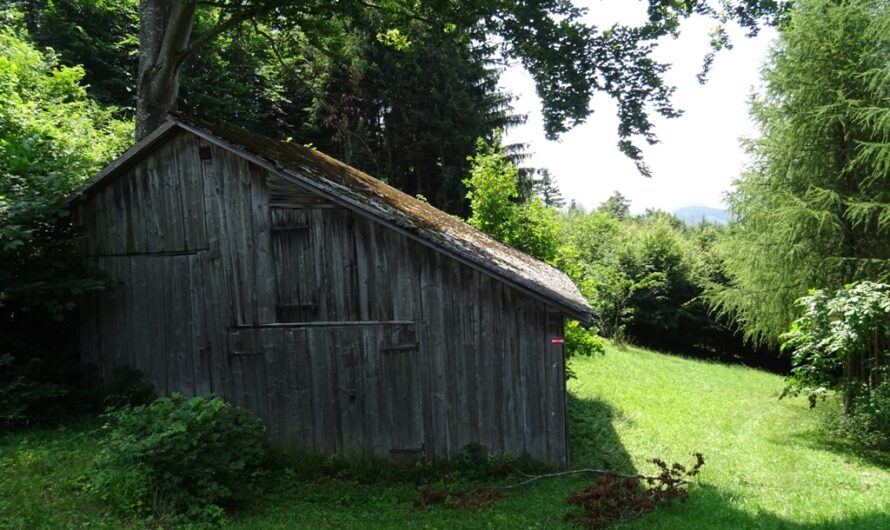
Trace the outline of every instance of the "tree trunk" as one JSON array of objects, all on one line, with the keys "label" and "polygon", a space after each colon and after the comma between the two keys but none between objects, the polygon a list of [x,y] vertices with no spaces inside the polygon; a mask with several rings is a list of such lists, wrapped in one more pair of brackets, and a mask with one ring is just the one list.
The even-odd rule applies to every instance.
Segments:
[{"label": "tree trunk", "polygon": [[139,8],[140,18],[140,47],[137,88],[136,127],[136,141],[142,139],[164,123],[169,112],[176,110],[179,86],[179,74],[188,52],[196,8],[196,0],[141,0]]}]

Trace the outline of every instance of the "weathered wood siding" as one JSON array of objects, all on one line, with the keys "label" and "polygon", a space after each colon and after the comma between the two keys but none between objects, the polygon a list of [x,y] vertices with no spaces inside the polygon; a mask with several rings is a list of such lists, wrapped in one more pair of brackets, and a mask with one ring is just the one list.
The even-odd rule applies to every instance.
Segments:
[{"label": "weathered wood siding", "polygon": [[384,225],[339,206],[198,137],[181,132],[78,207],[76,218],[83,227],[83,252],[89,262],[105,270],[117,286],[114,297],[83,305],[82,341],[85,361],[97,363],[107,373],[124,364],[141,370],[160,392],[216,393],[256,411],[267,424],[274,439],[308,449],[394,456],[423,454],[447,459],[471,442],[479,442],[494,451],[529,455],[556,464],[567,460],[563,348],[550,345],[550,337],[562,334],[562,316],[544,303]]}]

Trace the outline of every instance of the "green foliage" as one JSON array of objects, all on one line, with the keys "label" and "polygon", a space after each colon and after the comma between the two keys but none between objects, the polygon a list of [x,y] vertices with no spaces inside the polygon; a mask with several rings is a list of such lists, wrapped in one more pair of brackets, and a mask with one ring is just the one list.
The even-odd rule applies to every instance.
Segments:
[{"label": "green foliage", "polygon": [[886,451],[890,451],[890,369],[886,365],[876,370],[876,378],[879,382],[872,389],[862,383],[854,392],[852,411],[848,414],[843,415],[838,419],[839,434],[851,438],[865,447]]},{"label": "green foliage", "polygon": [[54,50],[60,63],[72,67],[82,65],[84,72],[84,83],[90,95],[103,104],[125,109],[134,107],[138,49],[138,0],[25,0],[6,3],[18,4],[18,8],[26,15],[24,21],[33,39],[40,48],[50,47]]},{"label": "green foliage", "polygon": [[105,289],[103,278],[80,269],[76,255],[76,244],[64,199],[84,180],[123,149],[130,134],[130,125],[114,118],[112,109],[104,109],[89,98],[82,82],[83,68],[62,66],[54,53],[38,51],[29,41],[15,12],[0,11],[0,89],[0,198],[0,359],[0,420],[7,425],[35,420],[39,416],[64,415],[73,403],[80,380],[76,369],[77,355],[72,341],[73,321],[69,317],[78,296]]},{"label": "green foliage", "polygon": [[0,111],[0,264],[0,304],[22,311],[40,308],[59,318],[72,309],[74,296],[103,287],[96,279],[80,276],[67,258],[74,255],[64,198],[78,185],[124,148],[129,132],[129,125],[114,119],[111,110],[101,108],[88,97],[81,81],[84,72],[81,68],[60,66],[55,55],[38,52],[19,31],[9,27],[0,27],[0,98],[4,103]]},{"label": "green foliage", "polygon": [[547,169],[537,170],[538,178],[532,180],[532,192],[539,197],[546,207],[560,208],[564,205],[565,201],[551,174]]},{"label": "green foliage", "polygon": [[492,144],[479,138],[476,153],[471,159],[472,165],[469,178],[465,180],[472,213],[468,221],[471,225],[516,248],[534,256],[543,261],[552,262],[556,259],[559,233],[555,212],[546,206],[536,197],[525,203],[518,202],[519,196],[517,188],[518,169],[508,158],[498,135]]},{"label": "green foliage", "polygon": [[72,297],[103,286],[93,279],[78,277],[65,257],[73,256],[71,238],[65,222],[67,215],[64,199],[81,182],[123,149],[128,133],[128,124],[113,119],[111,111],[103,109],[87,97],[85,89],[80,83],[83,69],[60,66],[54,55],[39,53],[16,29],[0,27],[0,97],[4,102],[0,115],[0,264],[0,303],[22,310],[42,308],[58,318],[73,307]]},{"label": "green foliage", "polygon": [[745,345],[738,334],[713,316],[701,297],[706,287],[726,283],[721,261],[714,248],[726,230],[721,225],[703,224],[690,227],[674,216],[660,211],[649,211],[640,216],[630,216],[627,200],[617,194],[592,213],[576,207],[558,214],[560,243],[555,264],[568,274],[594,309],[597,327],[615,343],[631,342],[666,350],[773,368],[784,367],[770,351]]},{"label": "green foliage", "polygon": [[597,211],[606,213],[614,217],[619,220],[624,220],[630,216],[630,201],[619,192],[615,191],[609,198],[598,206]]},{"label": "green foliage", "polygon": [[599,336],[596,329],[586,329],[578,321],[568,321],[565,326],[565,342],[566,358],[572,358],[578,356],[591,356],[597,354],[602,354],[606,351],[603,339]]},{"label": "green foliage", "polygon": [[890,274],[890,170],[890,79],[886,51],[890,45],[890,10],[885,2],[874,0],[804,0],[796,3],[764,70],[765,90],[751,102],[751,112],[761,129],[761,137],[746,143],[755,163],[738,181],[728,200],[735,222],[728,237],[719,246],[729,284],[709,290],[708,297],[714,307],[737,323],[750,340],[773,343],[795,318],[795,300],[810,288],[833,289],[858,280],[886,281]]},{"label": "green foliage", "polygon": [[147,514],[165,518],[183,514],[187,519],[216,520],[222,516],[222,508],[246,499],[253,479],[261,472],[269,455],[262,423],[252,412],[225,403],[221,398],[196,397],[188,398],[174,394],[142,406],[127,406],[109,413],[106,428],[109,432],[91,488],[115,508],[127,514]]},{"label": "green foliage", "polygon": [[804,314],[792,324],[790,331],[782,335],[783,350],[790,350],[794,366],[782,396],[805,394],[813,407],[818,398],[825,398],[830,390],[843,392],[845,417],[840,421],[851,436],[868,446],[887,447],[890,440],[890,341],[890,286],[868,282],[862,282],[844,287],[833,294],[820,290],[813,291],[798,302]]}]

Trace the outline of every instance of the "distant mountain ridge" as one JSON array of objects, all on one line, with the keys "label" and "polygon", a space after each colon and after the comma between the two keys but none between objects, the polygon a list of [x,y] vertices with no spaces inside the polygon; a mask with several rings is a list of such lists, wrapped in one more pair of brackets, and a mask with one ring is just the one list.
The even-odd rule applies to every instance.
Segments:
[{"label": "distant mountain ridge", "polygon": [[673,214],[688,224],[696,224],[704,221],[713,223],[726,224],[729,220],[729,215],[727,211],[722,209],[695,205],[691,205],[680,208],[674,211]]}]

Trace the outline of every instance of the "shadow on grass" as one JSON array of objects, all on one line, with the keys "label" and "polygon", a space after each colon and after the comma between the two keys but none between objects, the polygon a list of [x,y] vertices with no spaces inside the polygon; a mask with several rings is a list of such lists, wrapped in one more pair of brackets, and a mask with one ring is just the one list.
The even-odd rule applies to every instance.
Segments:
[{"label": "shadow on grass", "polygon": [[571,467],[587,467],[616,470],[623,473],[633,474],[637,472],[628,453],[621,442],[612,422],[620,418],[620,411],[603,401],[577,397],[569,392],[568,397],[568,409],[570,424],[570,437],[572,454]]},{"label": "shadow on grass", "polygon": [[[780,439],[772,441],[776,443],[784,444],[791,443],[809,449],[827,451],[849,459],[855,459],[875,467],[890,468],[890,453],[882,451],[864,448],[853,440],[841,438],[831,431],[830,425],[822,428],[787,434]],[[886,528],[890,529],[890,524]]]},{"label": "shadow on grass", "polygon": [[851,529],[873,530],[890,528],[890,512],[876,512],[861,514],[854,514],[838,519],[832,519],[814,523],[806,523],[790,520],[769,512],[753,513],[745,512],[732,505],[731,501],[737,494],[724,491],[712,486],[704,484],[690,488],[690,498],[686,503],[665,507],[660,507],[652,514],[645,516],[653,526],[660,528],[687,528],[789,530],[824,530]]}]

